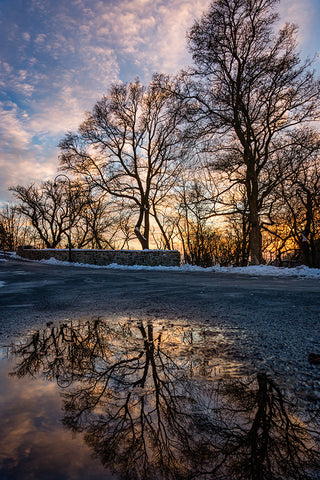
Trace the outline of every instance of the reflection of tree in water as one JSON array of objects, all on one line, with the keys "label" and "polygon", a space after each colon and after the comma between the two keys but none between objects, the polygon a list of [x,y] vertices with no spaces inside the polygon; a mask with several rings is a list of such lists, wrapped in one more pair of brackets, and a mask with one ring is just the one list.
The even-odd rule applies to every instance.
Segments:
[{"label": "reflection of tree in water", "polygon": [[223,479],[310,479],[314,471],[319,471],[319,452],[304,423],[292,414],[279,388],[268,376],[262,373],[253,381],[249,382],[227,380],[216,373],[218,341],[207,334],[208,330],[180,326],[169,329],[156,324],[130,321],[113,325],[98,319],[83,323],[66,324],[36,332],[23,344],[12,348],[13,353],[20,359],[14,373],[19,376],[41,374],[47,379],[54,380],[63,388],[64,425],[76,432],[84,432],[86,441],[105,465],[123,478],[152,479],[208,478]]},{"label": "reflection of tree in water", "polygon": [[311,479],[318,478],[320,471],[320,456],[319,447],[316,442],[320,439],[319,432],[314,428],[317,422],[313,422],[313,429],[293,414],[293,405],[288,402],[275,382],[266,373],[259,373],[255,379],[247,382],[226,380],[220,391],[225,404],[215,412],[220,418],[221,429],[215,447],[220,450],[221,465],[219,475],[214,478],[246,479],[263,480]]}]

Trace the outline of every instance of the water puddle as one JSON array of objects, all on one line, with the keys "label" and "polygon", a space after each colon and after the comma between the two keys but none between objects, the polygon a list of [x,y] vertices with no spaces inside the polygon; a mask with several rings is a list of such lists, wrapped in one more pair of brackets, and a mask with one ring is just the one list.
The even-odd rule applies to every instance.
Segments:
[{"label": "water puddle", "polygon": [[115,321],[98,318],[84,321],[68,322],[33,332],[26,338],[4,350],[0,366],[0,480],[135,479],[156,480],[195,479],[306,479],[319,478],[320,471],[318,414],[316,404],[302,411],[300,403],[288,399],[275,381],[263,372],[253,375],[246,374],[242,364],[231,361],[224,355],[228,343],[220,329],[181,323],[171,324],[164,320],[119,319]]}]

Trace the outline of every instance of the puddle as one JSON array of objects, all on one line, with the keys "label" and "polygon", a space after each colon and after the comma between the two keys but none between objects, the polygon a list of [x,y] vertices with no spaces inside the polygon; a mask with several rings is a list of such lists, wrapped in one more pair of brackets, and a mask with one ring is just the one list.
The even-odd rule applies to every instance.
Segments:
[{"label": "puddle", "polygon": [[164,320],[143,321],[134,319],[120,319],[113,322],[98,318],[86,321],[68,322],[33,332],[26,338],[4,350],[0,366],[0,480],[135,479],[158,480],[193,479],[306,479],[319,478],[320,470],[319,447],[315,440],[319,433],[316,405],[310,413],[289,402],[281,388],[267,374],[247,375],[242,365],[228,360],[224,355],[228,342],[218,328],[169,323]]}]

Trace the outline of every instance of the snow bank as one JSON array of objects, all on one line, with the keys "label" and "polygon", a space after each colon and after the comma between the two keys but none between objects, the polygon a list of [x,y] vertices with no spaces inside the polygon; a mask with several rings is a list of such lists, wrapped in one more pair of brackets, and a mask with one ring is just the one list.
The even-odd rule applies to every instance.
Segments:
[{"label": "snow bank", "polygon": [[304,265],[299,266],[294,268],[280,267],[261,265],[257,266],[239,267],[222,267],[218,266],[212,267],[212,271],[218,272],[231,273],[245,274],[255,276],[268,276],[295,277],[320,278],[320,269],[310,268]]},{"label": "snow bank", "polygon": [[97,266],[88,264],[64,262],[51,258],[48,260],[40,260],[40,263],[55,265],[59,265],[94,268],[105,269],[130,270],[143,270],[189,272],[205,272],[220,273],[241,274],[255,276],[291,277],[310,278],[320,278],[320,269],[312,269],[306,266],[301,266],[293,268],[284,268],[264,265],[243,267],[221,267],[218,265],[213,267],[203,268],[198,266],[186,264],[180,267],[172,266],[148,266],[136,265],[130,266],[115,264],[116,263],[104,266]]}]

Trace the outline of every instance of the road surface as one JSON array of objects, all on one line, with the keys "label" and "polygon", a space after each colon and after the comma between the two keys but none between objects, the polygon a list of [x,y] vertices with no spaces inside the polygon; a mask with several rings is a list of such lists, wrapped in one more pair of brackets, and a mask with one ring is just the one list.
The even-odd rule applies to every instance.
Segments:
[{"label": "road surface", "polygon": [[117,270],[67,266],[59,266],[13,260],[0,262],[0,344],[5,345],[13,338],[53,321],[62,321],[75,318],[91,318],[95,316],[112,317],[162,318],[167,320],[203,323],[223,330],[232,344],[231,351],[244,359],[249,359],[252,365],[280,371],[281,375],[297,376],[303,370],[304,374],[303,381],[307,383],[308,375],[320,387],[320,367],[309,366],[307,359],[310,352],[320,352],[320,280],[282,277],[257,277],[230,273],[157,271]]}]

